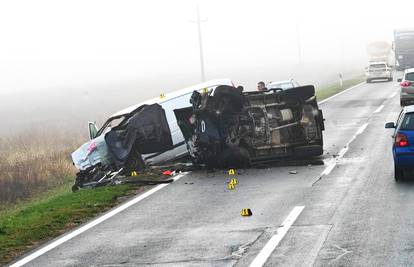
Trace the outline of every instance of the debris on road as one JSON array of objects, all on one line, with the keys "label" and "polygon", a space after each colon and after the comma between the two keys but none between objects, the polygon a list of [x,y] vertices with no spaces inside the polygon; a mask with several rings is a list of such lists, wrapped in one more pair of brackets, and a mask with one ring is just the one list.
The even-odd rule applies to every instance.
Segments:
[{"label": "debris on road", "polygon": [[297,174],[298,172],[299,171],[293,170],[288,173],[290,174]]}]

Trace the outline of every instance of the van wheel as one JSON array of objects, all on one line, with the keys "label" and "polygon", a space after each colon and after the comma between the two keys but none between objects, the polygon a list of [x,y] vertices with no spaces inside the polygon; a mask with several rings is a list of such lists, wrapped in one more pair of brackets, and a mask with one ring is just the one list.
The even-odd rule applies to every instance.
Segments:
[{"label": "van wheel", "polygon": [[400,181],[404,179],[404,174],[402,169],[395,165],[394,166],[394,173],[395,181]]}]

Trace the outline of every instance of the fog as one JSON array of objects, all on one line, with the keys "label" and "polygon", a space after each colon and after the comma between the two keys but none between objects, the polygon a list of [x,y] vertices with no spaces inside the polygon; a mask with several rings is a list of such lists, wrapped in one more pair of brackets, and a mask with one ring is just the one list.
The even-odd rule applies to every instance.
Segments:
[{"label": "fog", "polygon": [[208,20],[202,23],[203,48],[206,79],[231,78],[237,85],[241,84],[247,89],[254,90],[256,82],[294,78],[301,82],[319,85],[335,82],[339,72],[347,78],[362,72],[367,60],[364,47],[370,42],[379,40],[392,41],[393,28],[413,27],[410,17],[401,15],[404,10],[411,10],[414,6],[412,1],[396,1],[385,3],[374,1],[302,1],[298,0],[282,1],[218,1],[214,0],[150,1],[8,1],[2,0],[0,4],[0,111],[6,118],[0,126],[0,133],[10,133],[35,126],[77,127],[89,120],[100,120],[119,109],[163,92],[172,91],[201,81],[198,37],[196,24],[190,21],[196,20],[196,3],[200,6],[201,18]]}]

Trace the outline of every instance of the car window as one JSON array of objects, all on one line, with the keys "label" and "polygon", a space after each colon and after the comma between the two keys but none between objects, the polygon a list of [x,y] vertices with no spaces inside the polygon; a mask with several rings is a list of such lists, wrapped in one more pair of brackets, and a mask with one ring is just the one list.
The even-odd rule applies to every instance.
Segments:
[{"label": "car window", "polygon": [[402,120],[400,127],[400,130],[414,130],[414,113],[406,113]]},{"label": "car window", "polygon": [[396,123],[396,125],[399,125],[401,119],[404,112],[404,110],[401,110],[398,116]]},{"label": "car window", "polygon": [[414,81],[414,72],[410,73],[406,73],[405,78],[405,80],[412,81]]},{"label": "car window", "polygon": [[292,83],[281,83],[279,84],[271,84],[269,87],[269,89],[280,88],[284,90],[289,89],[294,87]]},{"label": "car window", "polygon": [[379,69],[386,68],[386,65],[384,64],[371,64],[370,67],[372,69]]}]

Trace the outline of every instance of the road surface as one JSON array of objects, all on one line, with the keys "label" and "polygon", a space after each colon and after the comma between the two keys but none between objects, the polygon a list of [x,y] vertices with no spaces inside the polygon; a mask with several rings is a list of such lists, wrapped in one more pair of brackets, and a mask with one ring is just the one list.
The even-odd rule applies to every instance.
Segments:
[{"label": "road surface", "polygon": [[[235,190],[228,190],[225,185],[231,177],[224,171],[211,172],[199,171],[188,174],[137,203],[28,262],[26,266],[247,266],[378,266],[405,266],[414,265],[414,182],[395,183],[393,176],[393,166],[391,150],[392,139],[390,130],[384,129],[384,123],[395,120],[400,109],[399,105],[398,84],[394,82],[377,82],[362,85],[347,91],[321,104],[326,120],[326,129],[324,133],[325,153],[322,164],[317,162],[278,166],[262,166],[252,169],[239,170],[236,176],[238,180]],[[243,217],[239,214],[243,208],[250,208],[254,214],[250,217]]]}]

